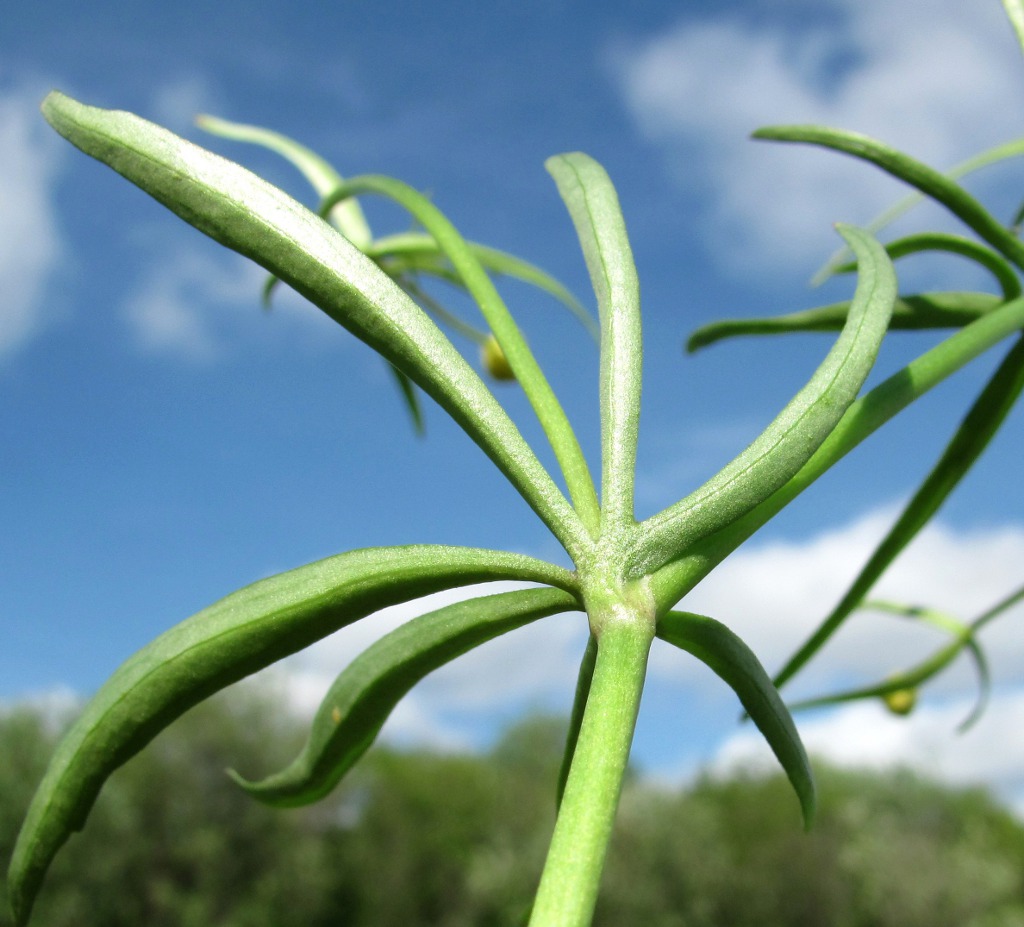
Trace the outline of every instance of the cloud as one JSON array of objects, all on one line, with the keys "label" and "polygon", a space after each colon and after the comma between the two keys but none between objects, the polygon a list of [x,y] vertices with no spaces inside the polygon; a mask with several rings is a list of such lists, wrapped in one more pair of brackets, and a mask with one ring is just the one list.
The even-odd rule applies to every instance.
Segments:
[{"label": "cloud", "polygon": [[[997,695],[977,724],[961,736],[955,730],[973,705],[959,698],[921,707],[905,719],[888,714],[878,702],[852,704],[798,726],[809,754],[838,766],[873,769],[911,768],[933,779],[957,786],[987,785],[1013,804],[1020,815],[1024,813],[1024,741],[1018,736],[1024,722],[1024,689],[1015,689]],[[727,775],[738,768],[771,769],[776,765],[762,739],[752,730],[744,729],[727,739],[708,768],[712,774]]]},{"label": "cloud", "polygon": [[[752,647],[768,670],[776,669],[803,642],[838,601],[896,517],[896,507],[874,511],[853,522],[802,541],[776,541],[739,550],[682,601],[681,608],[710,615],[726,623]],[[938,522],[928,525],[871,591],[871,597],[936,608],[964,620],[972,619],[1019,586],[1024,555],[1024,525],[958,531]],[[895,670],[910,667],[948,639],[929,626],[878,613],[857,612],[794,682],[790,696],[804,697],[846,686],[876,681]],[[1019,605],[984,630],[981,639],[992,659],[992,670],[997,681],[1019,679],[1018,668],[1024,660],[1024,635],[1018,630],[1024,607]],[[964,659],[953,670],[934,682],[932,691],[964,694],[975,687],[974,673]],[[652,655],[651,671],[669,678],[680,673],[677,655],[656,650]]]},{"label": "cloud", "polygon": [[[195,362],[210,362],[228,353],[240,342],[249,342],[267,328],[260,325],[260,295],[266,276],[265,272],[251,261],[213,246],[182,244],[176,237],[153,249],[145,275],[122,306],[122,313],[134,341],[144,352],[180,358]],[[289,334],[316,333],[335,325],[288,287],[280,286],[275,292],[273,302],[274,337],[279,337],[284,325]]]},{"label": "cloud", "polygon": [[[577,667],[588,637],[585,618],[577,612],[545,619],[506,634],[474,650],[432,674],[404,698],[390,718],[382,735],[388,742],[448,749],[465,749],[479,744],[475,732],[490,725],[495,716],[510,717],[530,708],[545,707],[567,712],[573,695]],[[280,664],[273,674],[289,696],[290,702],[299,715],[312,716],[337,674],[360,653],[385,634],[414,617],[460,600],[526,587],[530,584],[500,582],[447,591],[383,610],[348,627]]]},{"label": "cloud", "polygon": [[871,134],[941,167],[1020,134],[1016,99],[1023,65],[998,4],[966,4],[952,0],[893,5],[885,0],[836,0],[804,9],[801,3],[780,7],[772,22],[745,20],[736,14],[683,19],[663,33],[613,47],[607,58],[623,99],[641,134],[661,152],[670,174],[683,189],[708,195],[703,223],[713,251],[732,266],[804,263],[822,259],[822,236],[835,220],[866,222],[902,191],[877,171],[842,156],[797,147],[745,142],[754,128],[775,123],[821,123]]},{"label": "cloud", "polygon": [[57,267],[62,248],[53,206],[53,187],[60,159],[57,141],[40,116],[38,106],[43,94],[34,87],[0,92],[0,264],[0,292],[4,293],[0,307],[0,358],[11,355],[24,346],[46,326],[54,312],[45,299],[46,285]]},{"label": "cloud", "polygon": [[[508,634],[460,658],[421,682],[401,703],[382,734],[388,742],[463,749],[481,745],[481,732],[492,731],[495,723],[532,707],[568,713],[586,635],[586,620],[577,613],[548,618]],[[741,633],[769,669],[777,667],[838,598],[897,513],[890,507],[801,542],[771,542],[737,552],[682,603],[683,607],[713,615]],[[945,766],[959,774],[1024,782],[1024,759],[1004,745],[1024,703],[995,699],[977,733],[959,738],[954,731],[973,706],[977,683],[966,665],[925,688],[919,707],[909,720],[891,719],[878,704],[849,706],[836,713],[836,729],[819,714],[798,716],[822,750],[835,760],[837,751],[828,744],[845,742],[842,724],[861,724],[861,739],[870,739],[873,725],[879,730],[876,744],[851,750],[856,757],[900,760],[913,749],[924,758],[929,744],[941,741]],[[878,595],[939,606],[968,619],[1020,584],[1020,565],[1024,560],[1024,526],[958,531],[938,524],[928,527],[879,586]],[[843,684],[872,682],[894,669],[914,664],[945,638],[893,617],[858,614],[793,689],[795,694],[816,694]],[[297,713],[310,717],[338,672],[376,639],[414,616],[470,596],[516,588],[516,584],[500,583],[455,590],[384,610],[345,629],[280,665],[280,679]],[[692,734],[715,741],[736,729],[736,698],[692,658],[656,641],[650,664],[651,680],[643,711],[658,715],[663,708],[651,701],[664,698],[700,706]],[[983,638],[997,683],[1006,689],[1021,681],[1017,670],[1024,656],[1024,636],[1019,630],[1021,607],[986,629]],[[638,755],[642,767],[660,775],[673,767],[691,770],[712,755],[693,756],[694,744],[658,736],[658,755]],[[724,742],[717,763],[744,756],[760,738],[753,729],[744,729]],[[688,753],[684,763],[668,754],[679,745]],[[1001,740],[988,749],[979,748],[990,733]]]},{"label": "cloud", "polygon": [[196,135],[194,121],[196,116],[203,113],[215,113],[223,110],[224,106],[221,95],[206,77],[191,74],[163,84],[156,89],[153,96],[153,109],[152,120],[176,133],[192,137]]}]

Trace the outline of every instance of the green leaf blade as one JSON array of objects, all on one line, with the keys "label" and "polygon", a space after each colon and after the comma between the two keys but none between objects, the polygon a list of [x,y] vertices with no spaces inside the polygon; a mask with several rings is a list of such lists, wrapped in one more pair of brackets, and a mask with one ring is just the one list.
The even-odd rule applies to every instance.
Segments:
[{"label": "green leaf blade", "polygon": [[616,191],[603,167],[588,156],[578,152],[553,156],[546,163],[575,225],[598,302],[601,331],[600,394],[602,430],[602,519],[616,527],[633,526],[634,485],[642,370],[642,345],[639,286],[635,265]]},{"label": "green leaf blade", "polygon": [[255,783],[233,774],[235,780],[253,796],[274,806],[294,806],[312,803],[330,792],[372,743],[395,706],[425,676],[478,645],[535,620],[579,607],[575,597],[562,590],[548,588],[518,590],[459,602],[418,617],[387,634],[354,660],[339,676],[326,695],[316,715],[309,740],[298,757],[282,771]]},{"label": "green leaf blade", "polygon": [[[261,127],[233,122],[208,115],[202,115],[196,118],[196,124],[206,131],[223,138],[257,145],[279,154],[300,171],[319,197],[323,197],[343,182],[342,176],[325,160],[313,151],[284,135]],[[358,248],[365,251],[372,241],[372,233],[361,208],[355,199],[340,204],[332,211],[329,218],[338,230]]]},{"label": "green leaf blade", "polygon": [[589,545],[586,533],[571,507],[500,404],[476,373],[419,307],[372,261],[322,219],[248,171],[131,114],[88,107],[58,93],[51,93],[43,103],[43,113],[54,128],[86,153],[110,166],[209,237],[261,264],[374,349],[432,396],[488,455],[570,553],[578,555]]},{"label": "green leaf blade", "polygon": [[494,285],[478,255],[449,219],[425,196],[401,181],[380,175],[362,175],[351,179],[332,192],[320,205],[322,215],[336,204],[352,196],[371,194],[383,196],[407,210],[429,233],[461,279],[463,285],[476,303],[497,340],[543,429],[559,463],[576,513],[591,534],[596,533],[599,505],[587,463],[570,422],[520,329]]},{"label": "green leaf blade", "polygon": [[652,577],[652,588],[659,604],[669,607],[713,569],[721,561],[848,453],[917,399],[1001,341],[1024,328],[1024,297],[999,306],[948,337],[943,342],[927,351],[853,403],[833,430],[807,463],[782,487],[741,518],[697,544],[683,557],[665,566]]},{"label": "green leaf blade", "polygon": [[[690,354],[721,340],[739,336],[840,331],[846,323],[851,305],[850,300],[771,317],[755,317],[716,320],[695,330],[687,340],[686,349]],[[988,293],[950,291],[906,295],[895,300],[888,330],[924,330],[962,327],[1003,304],[1004,298]]]},{"label": "green leaf blade", "polygon": [[635,558],[637,570],[652,572],[683,554],[687,547],[737,520],[771,496],[805,466],[853,404],[872,367],[888,325],[897,291],[893,266],[880,244],[863,231],[841,226],[841,232],[855,249],[862,269],[844,330],[812,377],[760,436],[744,451],[695,492],[641,524]]},{"label": "green leaf blade", "polygon": [[760,662],[743,641],[723,624],[709,617],[672,610],[659,620],[656,633],[659,638],[684,650],[703,662],[735,691],[746,711],[763,735],[789,779],[800,802],[805,827],[810,827],[814,817],[816,799],[812,770],[801,740],[789,712]]},{"label": "green leaf blade", "polygon": [[818,126],[797,125],[767,127],[752,133],[755,139],[814,145],[838,151],[868,162],[915,188],[942,205],[989,244],[1019,267],[1024,267],[1024,245],[1013,235],[977,200],[948,176],[877,140],[861,134]]},{"label": "green leaf blade", "polygon": [[[1006,143],[1000,144],[962,162],[943,173],[948,180],[955,180],[986,167],[1024,154],[1024,140],[1019,139]],[[915,191],[902,198],[869,222],[865,228],[873,233],[877,233],[903,215],[915,206],[927,200],[925,194]],[[818,286],[835,273],[837,267],[851,254],[845,246],[830,257],[811,279],[811,286]]]},{"label": "green leaf blade", "polygon": [[9,875],[10,893],[18,924],[25,923],[48,866],[68,835],[81,827],[105,779],[188,708],[230,684],[379,609],[448,588],[497,579],[538,581],[572,589],[575,583],[570,572],[528,557],[478,549],[424,545],[415,547],[367,549],[340,555],[244,587],[171,629],[126,661],[105,683],[61,741],[28,812],[13,855]]},{"label": "green leaf blade", "polygon": [[790,658],[775,677],[775,684],[781,688],[798,673],[841,627],[889,566],[931,520],[981,456],[1015,405],[1024,387],[1024,337],[1021,337],[1003,360],[967,413],[936,463],[835,607]]}]

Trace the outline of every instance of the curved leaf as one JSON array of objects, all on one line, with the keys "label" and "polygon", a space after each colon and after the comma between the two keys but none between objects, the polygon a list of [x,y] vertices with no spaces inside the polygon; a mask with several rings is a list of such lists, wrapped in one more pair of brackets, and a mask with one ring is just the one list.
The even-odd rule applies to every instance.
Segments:
[{"label": "curved leaf", "polygon": [[816,145],[838,151],[865,160],[917,189],[945,207],[983,239],[1019,267],[1024,267],[1024,245],[1015,237],[977,200],[948,176],[877,140],[861,134],[817,126],[775,126],[757,130],[752,136],[757,139]]},{"label": "curved leaf", "polygon": [[584,153],[574,152],[551,157],[544,164],[554,179],[575,226],[597,298],[601,330],[600,399],[602,434],[602,520],[618,527],[634,525],[634,486],[642,369],[642,348],[639,287],[636,269],[616,191],[603,167]]},{"label": "curved leaf", "polygon": [[479,549],[425,545],[410,547],[366,549],[339,555],[255,583],[230,595],[166,632],[126,661],[101,688],[59,744],[30,807],[15,848],[9,874],[10,894],[18,923],[24,923],[51,860],[72,831],[80,829],[105,779],[187,709],[228,685],[381,608],[444,589],[499,578],[544,582],[568,589],[575,587],[571,572],[527,557]]},{"label": "curved leaf", "polygon": [[790,714],[758,659],[742,640],[724,625],[712,618],[686,612],[671,611],[658,621],[656,633],[659,638],[684,650],[703,662],[734,690],[747,713],[760,730],[788,777],[799,799],[806,828],[811,826],[815,810],[815,791],[812,772],[804,748]]},{"label": "curved leaf", "polygon": [[[1021,283],[1013,269],[998,253],[972,239],[963,236],[938,232],[926,232],[904,236],[885,245],[886,252],[894,261],[903,257],[921,253],[940,252],[958,255],[972,261],[991,273],[1000,286],[1004,301],[1021,296]],[[856,272],[856,262],[851,262],[837,267],[836,273]]]},{"label": "curved leaf", "polygon": [[1024,2],[1021,0],[1002,0],[1004,8],[1010,20],[1012,26],[1015,32],[1020,46],[1024,51]]},{"label": "curved leaf", "polygon": [[[468,240],[467,245],[484,267],[493,273],[519,280],[530,284],[547,293],[560,302],[576,316],[596,341],[600,338],[597,326],[592,316],[563,284],[542,269],[512,254]],[[444,254],[433,237],[424,233],[408,232],[377,238],[365,251],[372,257],[379,259],[395,255],[406,257],[421,255],[428,257]]]},{"label": "curved leaf", "polygon": [[254,797],[274,806],[308,805],[330,792],[373,742],[393,709],[415,684],[431,672],[482,643],[542,617],[580,608],[574,596],[562,590],[549,588],[520,590],[458,602],[408,621],[370,646],[339,675],[323,700],[313,722],[310,738],[298,757],[282,771],[257,782],[250,782],[232,772],[233,778]]},{"label": "curved leaf", "polygon": [[[905,617],[920,619],[952,635],[952,641],[910,669],[892,674],[880,682],[803,700],[790,704],[790,710],[795,711],[879,697],[900,714],[909,714],[912,709],[917,689],[947,667],[964,650],[971,654],[979,676],[979,692],[977,702],[968,715],[958,726],[958,731],[962,733],[971,727],[982,714],[990,692],[991,680],[987,659],[975,639],[975,623],[968,625],[952,617],[931,609],[874,601],[865,603],[861,608],[886,611]],[[894,709],[888,699],[903,693],[914,693],[906,704]]]},{"label": "curved leaf", "polygon": [[489,456],[571,554],[577,555],[589,545],[589,538],[574,511],[491,392],[430,319],[370,259],[316,215],[248,171],[132,114],[88,107],[56,92],[44,99],[43,113],[54,128],[87,154],[103,161],[211,238],[264,266],[373,348],[435,399]]},{"label": "curved leaf", "polygon": [[421,437],[425,432],[425,425],[422,411],[415,385],[405,373],[388,363],[388,368],[393,375],[413,425],[414,432]]},{"label": "curved leaf", "polygon": [[997,432],[1016,403],[1024,386],[1024,336],[1022,336],[1001,363],[973,404],[934,466],[834,609],[793,655],[775,677],[775,684],[781,688],[810,660],[841,626],[888,567],[932,518],[974,465]]},{"label": "curved leaf", "polygon": [[[318,196],[322,197],[343,182],[343,178],[328,162],[311,150],[282,134],[260,127],[233,122],[208,115],[201,115],[196,118],[196,124],[204,130],[220,137],[257,145],[273,151],[282,156],[301,172]],[[372,241],[372,234],[363,212],[357,201],[353,199],[339,204],[329,217],[333,225],[359,249],[365,251]]]},{"label": "curved leaf", "polygon": [[871,369],[884,336],[897,291],[892,265],[879,243],[860,230],[840,226],[840,231],[855,249],[861,268],[855,295],[843,332],[808,383],[750,446],[695,492],[639,525],[636,565],[647,573],[680,556],[685,548],[744,515],[780,488],[802,468],[835,427],[854,400]]},{"label": "curved leaf", "polygon": [[[944,172],[944,176],[950,180],[955,180],[988,166],[1024,154],[1024,139],[1018,139],[986,150],[962,162]],[[902,198],[871,221],[865,228],[872,233],[876,233],[893,222],[912,208],[926,199],[925,194],[915,191]],[[835,270],[850,254],[849,249],[844,246],[830,257],[811,279],[811,286],[818,286],[831,276]]]},{"label": "curved leaf", "polygon": [[[1003,298],[987,293],[959,292],[954,291],[927,293],[896,297],[888,330],[916,330],[940,328],[960,328],[1004,303]],[[725,338],[750,335],[772,335],[796,332],[825,332],[841,330],[848,318],[851,301],[837,303],[772,317],[725,319],[712,322],[698,328],[689,336],[685,349],[691,353]]]},{"label": "curved leaf", "polygon": [[1003,304],[948,337],[878,385],[852,404],[831,433],[805,465],[786,484],[744,516],[696,545],[682,557],[659,570],[652,578],[651,587],[659,607],[670,607],[726,557],[854,448],[917,399],[993,346],[1024,326],[1024,297]]},{"label": "curved leaf", "polygon": [[456,228],[430,200],[408,185],[396,179],[377,175],[364,175],[350,179],[325,198],[320,207],[321,215],[325,214],[336,204],[350,197],[367,193],[383,196],[407,210],[433,238],[460,277],[499,343],[543,428],[558,461],[576,511],[591,534],[596,534],[599,514],[599,504],[587,463],[575,434],[561,405],[520,330],[477,255]]}]

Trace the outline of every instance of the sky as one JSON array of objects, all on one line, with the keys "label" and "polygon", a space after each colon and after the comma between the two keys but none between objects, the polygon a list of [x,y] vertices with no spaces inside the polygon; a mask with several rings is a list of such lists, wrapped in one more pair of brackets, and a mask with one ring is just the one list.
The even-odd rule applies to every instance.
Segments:
[{"label": "sky", "polygon": [[[806,281],[837,245],[832,222],[866,223],[903,192],[895,183],[842,156],[749,141],[752,129],[776,122],[819,122],[869,133],[942,168],[1018,134],[1023,106],[1024,61],[996,0],[849,0],[716,3],[707,2],[540,0],[427,4],[405,0],[319,4],[77,3],[44,1],[7,10],[0,43],[0,663],[1,704],[84,697],[152,637],[237,587],[324,556],[377,544],[444,543],[508,549],[564,562],[555,541],[474,445],[435,407],[427,406],[427,437],[415,438],[382,361],[294,294],[280,293],[271,312],[260,309],[261,270],[209,241],[56,136],[37,112],[52,87],[92,104],[133,111],[243,164],[312,206],[315,201],[299,174],[271,153],[204,135],[192,122],[200,111],[272,128],[318,150],[344,174],[390,173],[427,192],[467,236],[516,253],[556,274],[590,307],[594,302],[572,227],[542,162],[559,151],[584,150],[604,164],[618,190],[642,284],[645,351],[644,393],[637,481],[637,515],[644,518],[688,493],[745,447],[807,379],[829,348],[829,335],[733,341],[687,357],[682,341],[698,325],[723,316],[776,314],[849,297],[853,282],[838,279],[813,292]],[[829,473],[695,589],[682,606],[721,619],[747,639],[769,670],[776,669],[835,603],[935,459],[1001,354],[996,350],[941,386]],[[954,784],[987,783],[1024,812],[1024,612],[1018,607],[984,633],[996,687],[985,717],[966,735],[955,733],[977,694],[971,667],[963,660],[925,689],[913,715],[896,719],[875,702],[797,716],[810,752],[839,763],[912,766]],[[1023,420],[1018,409],[969,479],[877,587],[877,596],[936,606],[967,620],[1017,587],[1024,558],[1024,489],[1019,478]],[[465,749],[488,745],[502,725],[529,709],[567,713],[587,630],[581,614],[554,617],[489,644],[430,677],[400,705],[382,735],[393,742]],[[660,643],[653,651],[633,756],[640,769],[669,782],[764,759],[754,731],[737,723],[736,697],[701,664]],[[597,455],[596,352],[576,321],[537,291],[511,284],[502,288],[595,464]],[[797,698],[879,678],[931,652],[935,634],[882,615],[859,615],[787,692]],[[367,618],[259,678],[279,688],[284,708],[310,712],[336,672],[380,633],[454,595],[446,594]],[[900,263],[902,291],[987,286],[968,266],[922,259]],[[1021,164],[1007,163],[970,179],[969,188],[1008,220],[1020,201]],[[873,383],[939,340],[937,334],[895,335],[881,352]],[[541,438],[514,384],[493,386],[531,442]],[[409,227],[406,216],[380,202],[364,204],[379,235]],[[895,231],[956,226],[934,208],[910,213]]]}]

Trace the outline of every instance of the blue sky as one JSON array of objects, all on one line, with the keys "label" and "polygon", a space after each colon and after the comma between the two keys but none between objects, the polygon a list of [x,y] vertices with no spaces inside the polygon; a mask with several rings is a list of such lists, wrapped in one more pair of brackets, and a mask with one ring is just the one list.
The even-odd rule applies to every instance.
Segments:
[{"label": "blue sky", "polygon": [[[747,134],[762,123],[819,121],[871,133],[943,166],[1019,133],[1024,62],[996,1],[966,5],[951,0],[745,3],[594,2],[440,3],[376,1],[319,6],[296,4],[21,4],[6,13],[0,48],[0,480],[0,700],[92,691],[132,650],[214,599],[260,577],[353,547],[420,542],[470,544],[558,557],[553,540],[475,447],[435,408],[427,408],[428,438],[414,439],[382,362],[296,297],[282,294],[271,314],[259,309],[260,271],[194,232],[109,171],[64,144],[38,117],[38,101],[53,86],[90,103],[135,111],[243,163],[312,204],[301,178],[273,155],[203,135],[191,122],[199,111],[274,128],[320,151],[344,173],[391,173],[428,192],[468,236],[522,255],[561,277],[588,305],[593,302],[574,233],[542,162],[556,152],[581,149],[602,161],[618,187],[639,269],[645,310],[645,393],[638,479],[638,515],[650,514],[694,488],[748,443],[810,374],[830,344],[826,335],[720,345],[686,358],[681,344],[692,327],[721,315],[772,314],[845,297],[850,280],[810,292],[805,281],[835,246],[832,221],[866,222],[901,192],[893,183],[842,157],[751,143]],[[775,668],[837,598],[933,460],[997,357],[969,368],[853,455],[695,591],[687,606],[722,619],[746,635],[769,668]],[[1024,801],[1020,609],[987,635],[998,691],[986,719],[966,738],[953,733],[973,694],[967,666],[934,684],[911,719],[897,722],[869,704],[802,720],[811,749],[844,761],[915,763],[957,782],[986,781]],[[1019,583],[1024,551],[1021,415],[1014,416],[973,476],[878,591],[972,616]],[[566,712],[585,631],[579,616],[563,616],[507,637],[432,678],[403,703],[387,731],[392,739],[461,746],[485,743],[497,724],[530,706]],[[685,777],[704,764],[724,764],[753,750],[730,693],[699,665],[665,648],[655,652],[635,750],[638,763],[663,777]],[[577,324],[541,295],[511,284],[505,292],[593,458],[597,456],[596,355]],[[914,660],[933,640],[880,619],[863,618],[793,691],[877,678]],[[283,698],[307,707],[354,651],[415,610],[404,607],[351,628],[277,672]],[[1008,165],[978,176],[970,186],[1008,218],[1019,202],[1021,166]],[[901,266],[904,289],[985,285],[953,262]],[[900,336],[882,352],[878,377],[894,370],[936,338]],[[365,204],[380,234],[408,227],[396,210]],[[515,387],[496,387],[531,440],[537,436]],[[905,229],[949,222],[925,208],[905,219]]]}]

